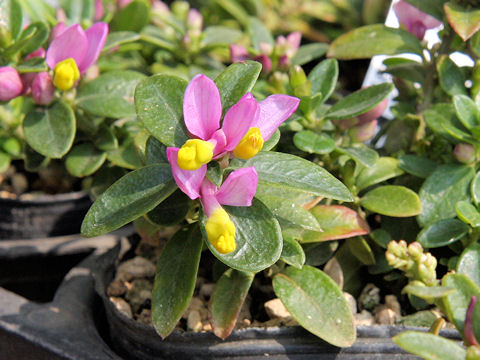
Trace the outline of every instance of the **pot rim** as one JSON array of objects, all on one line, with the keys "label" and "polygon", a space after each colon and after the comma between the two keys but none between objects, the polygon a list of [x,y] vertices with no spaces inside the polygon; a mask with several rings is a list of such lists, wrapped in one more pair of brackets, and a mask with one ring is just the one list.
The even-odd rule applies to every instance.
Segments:
[{"label": "pot rim", "polygon": [[8,198],[0,197],[0,203],[6,204],[19,205],[36,205],[66,202],[80,200],[89,197],[89,193],[84,190],[76,191],[57,194],[40,194],[29,199],[25,199],[20,197],[14,198]]}]

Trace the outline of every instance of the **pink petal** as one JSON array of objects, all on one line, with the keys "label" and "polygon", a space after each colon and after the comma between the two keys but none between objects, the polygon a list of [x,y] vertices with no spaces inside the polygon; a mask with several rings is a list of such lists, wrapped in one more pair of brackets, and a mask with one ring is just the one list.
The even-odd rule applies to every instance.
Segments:
[{"label": "pink petal", "polygon": [[34,57],[39,57],[44,58],[46,53],[44,49],[42,48],[38,48],[38,49],[29,54],[25,57],[25,60],[28,60]]},{"label": "pink petal", "polygon": [[226,138],[226,143],[225,150],[232,151],[237,145],[250,128],[252,123],[256,121],[259,113],[258,108],[258,103],[251,93],[248,92],[234,105],[229,109],[225,115],[222,126],[222,130],[224,131]]},{"label": "pink petal", "polygon": [[94,21],[97,21],[103,18],[105,14],[104,6],[103,4],[103,0],[95,0],[94,17]]},{"label": "pink petal", "polygon": [[209,179],[205,178],[202,184],[201,189],[201,202],[204,209],[205,214],[209,217],[216,209],[220,207],[219,203],[215,196],[217,191],[217,187]]},{"label": "pink petal", "polygon": [[251,206],[253,198],[256,192],[258,182],[258,178],[256,170],[252,165],[251,167],[243,168],[233,171],[222,184],[216,195],[216,197],[219,203],[224,205],[239,206]]},{"label": "pink petal", "polygon": [[301,39],[301,32],[299,31],[298,31],[290,33],[286,38],[286,41],[290,46],[292,50],[297,51],[300,45]]},{"label": "pink petal", "polygon": [[210,139],[213,134],[220,126],[220,121],[222,110],[220,95],[218,89],[213,81],[203,74],[199,74],[193,78],[186,88],[184,97],[183,108],[185,125],[191,134],[201,139],[206,140]]},{"label": "pink petal", "polygon": [[188,196],[193,200],[200,197],[200,189],[207,170],[207,166],[205,165],[196,170],[184,170],[180,168],[177,163],[178,154],[179,148],[168,147],[166,152],[168,160],[171,166],[173,176],[178,187]]},{"label": "pink petal", "polygon": [[57,63],[68,58],[73,58],[77,64],[77,65],[81,63],[84,57],[88,47],[88,41],[85,32],[79,24],[75,24],[66,29],[63,33],[55,38],[50,45],[47,51],[46,60],[47,65],[52,69],[54,69]]},{"label": "pink petal", "polygon": [[96,62],[105,43],[108,33],[108,25],[103,22],[98,22],[92,26],[85,32],[88,42],[88,48],[82,61],[78,66],[80,73],[82,73],[87,70],[90,66]]},{"label": "pink petal", "polygon": [[406,30],[412,33],[418,38],[422,40],[426,29],[434,28],[441,25],[442,22],[427,14],[421,11],[414,6],[403,0],[396,3],[393,7],[395,13],[400,23],[405,26]]},{"label": "pink petal", "polygon": [[270,138],[278,127],[294,113],[298,106],[300,101],[298,98],[286,95],[271,95],[261,102],[259,104],[260,108],[260,112],[257,124],[256,125],[260,130],[262,136],[265,141]]},{"label": "pink petal", "polygon": [[230,56],[231,62],[236,62],[243,61],[249,59],[249,55],[247,51],[243,46],[234,44],[231,44],[229,48],[230,50]]},{"label": "pink petal", "polygon": [[[57,37],[63,33],[66,29],[66,26],[64,22],[60,21],[52,28],[52,30],[50,36],[51,40],[55,39]],[[57,17],[58,19],[58,14]]]},{"label": "pink petal", "polygon": [[214,133],[209,141],[210,142],[215,142],[215,146],[213,152],[213,158],[215,158],[224,153],[225,153],[225,146],[227,143],[226,135],[222,129],[219,129]]},{"label": "pink petal", "polygon": [[254,60],[261,63],[262,67],[262,74],[267,74],[271,71],[272,67],[272,62],[269,56],[262,54],[255,57]]}]

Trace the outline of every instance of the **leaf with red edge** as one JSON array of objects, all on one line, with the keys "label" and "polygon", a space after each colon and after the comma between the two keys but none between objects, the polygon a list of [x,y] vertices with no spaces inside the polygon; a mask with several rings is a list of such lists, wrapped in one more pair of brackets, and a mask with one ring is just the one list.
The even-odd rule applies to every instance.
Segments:
[{"label": "leaf with red edge", "polygon": [[305,243],[315,242],[347,238],[362,235],[368,234],[370,231],[369,227],[365,220],[359,216],[357,212],[347,207],[339,205],[317,205],[310,211],[318,221],[324,232],[320,232],[306,231],[303,236],[300,242]]},{"label": "leaf with red edge", "polygon": [[452,2],[449,2],[444,5],[444,9],[449,23],[456,33],[465,41],[466,41],[478,31],[480,30],[480,10],[476,9],[472,9],[472,10],[464,8],[461,6]]}]

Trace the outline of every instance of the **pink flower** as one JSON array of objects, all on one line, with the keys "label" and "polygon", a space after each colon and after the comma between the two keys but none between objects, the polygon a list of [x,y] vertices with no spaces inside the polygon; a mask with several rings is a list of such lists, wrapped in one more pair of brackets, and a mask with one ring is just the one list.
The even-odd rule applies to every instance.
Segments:
[{"label": "pink flower", "polygon": [[32,96],[36,103],[42,105],[46,105],[50,104],[53,99],[54,95],[55,89],[51,76],[48,72],[39,72],[35,77],[31,86]]},{"label": "pink flower", "polygon": [[20,95],[23,89],[23,85],[20,77],[16,69],[12,67],[8,66],[0,67],[0,101],[8,101]]},{"label": "pink flower", "polygon": [[250,56],[247,50],[243,46],[234,44],[229,45],[231,62],[235,62],[244,61],[250,59]]},{"label": "pink flower", "polygon": [[235,238],[235,227],[228,215],[221,205],[240,206],[251,206],[253,198],[256,192],[258,181],[258,177],[254,166],[233,171],[226,179],[219,188],[206,178],[203,181],[200,192],[201,196],[200,198],[205,214],[208,218],[205,227],[209,242],[214,246],[217,251],[223,254],[232,252],[236,249]]},{"label": "pink flower", "polygon": [[49,67],[55,71],[53,80],[55,85],[62,90],[68,90],[73,87],[75,83],[78,79],[90,66],[96,62],[105,43],[108,32],[108,24],[99,21],[87,30],[85,32],[79,24],[72,25],[66,29],[53,39],[47,51],[46,58],[46,62]]},{"label": "pink flower", "polygon": [[409,32],[415,36],[420,40],[423,40],[426,30],[434,28],[440,26],[442,22],[431,16],[421,11],[417,8],[406,1],[402,0],[394,4],[393,8],[396,14],[399,21],[405,28]]},{"label": "pink flower", "polygon": [[207,163],[213,159],[218,159],[226,155],[233,155],[245,159],[252,157],[261,150],[263,143],[271,137],[275,131],[297,108],[300,100],[297,98],[285,95],[273,95],[258,103],[251,93],[247,93],[225,113],[221,128],[220,123],[222,112],[222,108],[220,96],[218,89],[213,81],[201,73],[194,78],[187,87],[184,96],[183,109],[185,125],[192,138],[185,143],[181,148],[167,147],[167,156],[172,168],[173,177],[180,189],[192,199],[200,197],[200,188],[207,170]]}]

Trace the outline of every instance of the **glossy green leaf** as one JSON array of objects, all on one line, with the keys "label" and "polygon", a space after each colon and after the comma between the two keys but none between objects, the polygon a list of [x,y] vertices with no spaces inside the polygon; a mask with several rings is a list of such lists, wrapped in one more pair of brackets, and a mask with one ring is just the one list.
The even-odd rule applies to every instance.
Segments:
[{"label": "glossy green leaf", "polygon": [[477,206],[480,204],[480,171],[476,173],[472,181],[470,189],[471,196],[474,202]]},{"label": "glossy green leaf", "polygon": [[469,227],[463,222],[457,219],[443,219],[425,227],[418,235],[417,239],[423,247],[430,248],[434,248],[448,245],[458,240],[468,233]]},{"label": "glossy green leaf", "polygon": [[80,23],[85,20],[92,21],[94,16],[95,10],[95,4],[94,0],[67,0],[62,2],[63,7],[62,7],[65,11],[68,18],[72,23]]},{"label": "glossy green leaf", "polygon": [[384,215],[396,217],[406,217],[418,215],[422,212],[422,207],[418,195],[410,189],[403,186],[386,185],[378,187],[366,193],[360,200],[361,205],[370,211]]},{"label": "glossy green leaf", "polygon": [[390,157],[380,157],[373,166],[363,168],[359,173],[356,179],[355,183],[359,191],[373,185],[395,177],[399,176],[403,174],[403,170],[399,167],[397,159]]},{"label": "glossy green leaf", "polygon": [[394,87],[393,84],[387,83],[374,85],[367,88],[361,89],[347,96],[336,103],[329,109],[326,115],[328,119],[348,119],[364,113],[372,109],[386,98],[390,94]]},{"label": "glossy green leaf", "polygon": [[120,179],[104,192],[93,204],[86,215],[82,224],[82,235],[89,237],[100,235],[116,229],[143,215],[152,210],[159,204],[174,192],[177,187],[173,179],[169,165],[150,165],[131,172]]},{"label": "glossy green leaf", "polygon": [[431,160],[427,158],[421,156],[415,155],[403,155],[398,161],[399,168],[410,174],[414,175],[421,178],[426,178],[431,175],[438,166],[438,164]]},{"label": "glossy green leaf", "polygon": [[36,57],[29,59],[24,62],[23,63],[16,66],[16,70],[21,74],[26,73],[39,72],[48,71],[48,68],[45,62],[45,59],[37,57]]},{"label": "glossy green leaf", "polygon": [[352,314],[342,291],[330,277],[320,270],[310,266],[306,265],[301,269],[290,267],[275,276],[273,280],[273,285],[275,293],[293,316],[304,328],[333,345],[341,347],[347,347],[352,345],[356,338],[356,332]]},{"label": "glossy green leaf", "polygon": [[47,40],[49,33],[48,27],[45,23],[41,22],[33,22],[21,32],[20,36],[15,43],[5,50],[5,55],[10,56],[14,54],[20,50],[22,54],[26,55],[32,52],[40,47]]},{"label": "glossy green leaf", "polygon": [[445,13],[447,17],[449,23],[456,33],[461,37],[463,41],[466,41],[478,31],[480,30],[480,10],[475,8],[465,7],[451,1],[448,1],[444,6]]},{"label": "glossy green leaf", "polygon": [[357,236],[359,237],[351,238],[347,239],[346,243],[350,249],[351,253],[362,263],[366,265],[374,265],[376,261],[375,262],[375,257],[371,247],[368,243],[362,236]]},{"label": "glossy green leaf", "polygon": [[282,231],[283,241],[283,246],[281,254],[280,259],[286,263],[297,268],[301,269],[305,263],[306,257],[305,253],[301,245],[297,241],[294,236],[287,233],[289,232]]},{"label": "glossy green leaf", "polygon": [[309,231],[305,232],[300,241],[303,243],[307,243],[347,238],[361,235],[368,234],[370,230],[368,225],[365,220],[360,217],[357,212],[347,207],[339,205],[317,205],[310,211],[317,220],[323,231],[321,232],[317,232]]},{"label": "glossy green leaf", "polygon": [[403,349],[413,354],[420,356],[426,360],[443,360],[447,359],[452,360],[464,360],[466,356],[466,350],[454,341],[433,334],[416,331],[405,331],[393,338],[394,342]]},{"label": "glossy green leaf", "polygon": [[457,95],[468,95],[465,86],[465,78],[461,70],[448,56],[444,55],[438,60],[437,65],[437,69],[439,77],[439,81],[442,88],[446,93],[452,96]]},{"label": "glossy green leaf", "polygon": [[474,101],[467,96],[463,95],[456,95],[453,99],[453,103],[455,107],[456,113],[458,117],[462,123],[467,129],[471,129],[473,127],[480,125],[480,111]]},{"label": "glossy green leaf", "polygon": [[243,304],[254,277],[254,273],[240,271],[233,269],[229,269],[221,276],[216,285],[209,304],[209,308],[211,313],[211,319],[213,331],[215,335],[223,339],[230,335],[234,327]]},{"label": "glossy green leaf", "polygon": [[192,201],[181,190],[177,189],[175,192],[163,201],[152,210],[147,213],[146,216],[149,220],[155,224],[159,225],[166,226],[177,224],[184,220],[190,208]]},{"label": "glossy green leaf", "polygon": [[379,157],[378,153],[374,150],[362,144],[357,144],[356,146],[346,147],[337,147],[336,150],[349,156],[354,160],[367,167],[371,167],[375,165]]},{"label": "glossy green leaf", "polygon": [[293,140],[295,146],[301,150],[310,153],[323,154],[327,154],[335,149],[335,141],[331,137],[327,135],[322,133],[318,134],[310,130],[304,130],[299,132],[295,133]]},{"label": "glossy green leaf", "polygon": [[26,12],[29,18],[33,21],[47,21],[53,27],[58,21],[56,18],[55,9],[53,6],[44,1],[18,0],[22,7]]},{"label": "glossy green leaf", "polygon": [[181,147],[189,137],[183,121],[183,96],[188,82],[178,77],[163,74],[153,76],[145,79],[138,84],[135,91],[135,105],[137,114],[147,130],[162,143],[167,146]]},{"label": "glossy green leaf", "polygon": [[291,65],[303,65],[308,63],[325,55],[328,49],[328,44],[322,43],[311,43],[299,47],[299,48],[291,60]]},{"label": "glossy green leaf", "polygon": [[308,265],[315,266],[319,266],[324,264],[331,258],[338,247],[339,241],[328,241],[324,242],[305,244],[304,246],[305,258],[306,256],[305,263]]},{"label": "glossy green leaf", "polygon": [[105,124],[101,124],[94,140],[95,146],[99,149],[105,151],[109,151],[118,148],[118,141],[115,135],[113,130]]},{"label": "glossy green leaf", "polygon": [[242,36],[242,32],[236,29],[224,26],[209,26],[203,31],[201,44],[204,48],[203,50],[212,48],[220,46],[229,46],[227,45],[237,42],[238,38]]},{"label": "glossy green leaf", "polygon": [[116,181],[126,174],[126,172],[123,168],[115,167],[103,166],[93,175],[93,179],[89,191],[91,195],[94,200],[97,198],[106,190]]},{"label": "glossy green leaf", "polygon": [[73,111],[70,106],[62,101],[59,101],[47,108],[43,107],[33,108],[25,117],[23,124],[23,129],[26,141],[34,150],[43,155],[50,158],[60,158],[68,152],[72,146],[76,131],[76,121]]},{"label": "glossy green leaf", "polygon": [[466,248],[462,253],[457,263],[457,273],[464,274],[470,278],[476,285],[480,287],[480,244],[476,243]]},{"label": "glossy green leaf", "polygon": [[139,32],[149,23],[150,17],[150,2],[146,0],[134,0],[126,6],[118,11],[117,11],[110,24],[112,31],[126,31]]},{"label": "glossy green leaf", "polygon": [[459,219],[473,227],[480,227],[480,213],[471,202],[467,201],[459,201],[455,206],[456,213]]},{"label": "glossy green leaf", "polygon": [[279,129],[277,129],[270,138],[266,141],[265,141],[261,151],[269,151],[273,149],[278,143],[280,139],[281,135],[281,133]]},{"label": "glossy green leaf", "polygon": [[138,33],[130,31],[116,31],[108,34],[107,39],[101,53],[105,53],[121,45],[140,40],[140,36]]},{"label": "glossy green leaf", "polygon": [[209,243],[205,230],[205,226],[207,219],[204,215],[201,220],[201,230],[206,243],[210,250],[220,261],[233,268],[241,271],[254,272],[260,271],[274,264],[280,257],[282,249],[282,238],[280,226],[274,216],[265,205],[258,200],[254,199],[251,207],[240,207],[224,206],[236,228],[235,238],[236,244],[236,251],[226,254],[221,254]]},{"label": "glossy green leaf", "polygon": [[124,168],[133,170],[143,166],[142,162],[138,155],[136,148],[135,149],[134,139],[128,137],[118,148],[107,153],[107,159],[113,164]]},{"label": "glossy green leaf", "polygon": [[196,279],[202,250],[202,238],[198,230],[198,226],[191,225],[189,229],[183,229],[177,232],[167,243],[163,248],[160,257],[157,262],[157,266],[155,280],[152,293],[152,322],[157,333],[164,338],[170,334],[174,329],[177,323],[188,306],[194,292]]},{"label": "glossy green leaf", "polygon": [[217,77],[215,81],[220,93],[223,112],[224,113],[232,106],[240,100],[240,99],[246,92],[251,91],[260,73],[262,67],[260,63],[253,61],[245,61],[236,63],[229,66],[221,73]]},{"label": "glossy green leaf", "polygon": [[443,136],[452,142],[456,143],[457,142],[456,138],[452,137],[445,129],[445,124],[449,124],[451,127],[460,128],[463,126],[457,118],[455,110],[453,104],[445,104],[437,104],[428,109],[424,111],[423,116],[424,119],[429,128],[435,133]]},{"label": "glossy green leaf", "polygon": [[370,58],[376,55],[393,55],[407,53],[422,54],[423,48],[417,38],[405,30],[390,28],[380,24],[374,24],[360,27],[340,36],[333,41],[328,51],[327,56],[343,60],[366,58]]},{"label": "glossy green leaf", "polygon": [[392,239],[391,235],[386,231],[385,230],[380,228],[381,229],[376,229],[370,233],[370,238],[378,245],[382,248],[386,249],[388,244]]},{"label": "glossy green leaf", "polygon": [[285,191],[294,191],[306,193],[344,201],[353,201],[352,196],[346,187],[342,183],[321,167],[311,162],[293,155],[273,152],[261,152],[246,162],[244,166],[254,166],[258,174],[258,180],[260,184],[283,189]]},{"label": "glossy green leaf", "polygon": [[272,46],[274,45],[274,40],[272,35],[268,29],[261,20],[255,17],[249,17],[249,24],[247,28],[248,34],[253,46],[257,51],[261,51],[260,47],[260,43],[265,43]]},{"label": "glossy green leaf", "polygon": [[419,224],[423,227],[436,222],[439,220],[456,216],[455,206],[457,202],[464,200],[469,200],[469,189],[470,183],[474,176],[474,171],[471,167],[460,165],[442,165],[435,170],[426,180],[420,189],[419,194],[422,206],[422,213],[418,218]]},{"label": "glossy green leaf", "polygon": [[147,164],[164,163],[168,163],[168,160],[166,156],[166,147],[154,137],[150,136],[147,140],[145,150],[145,156]]},{"label": "glossy green leaf", "polygon": [[14,0],[0,0],[0,23],[7,28],[10,33],[12,38],[15,39],[17,38],[22,28],[22,9],[18,1]]},{"label": "glossy green leaf", "polygon": [[454,288],[441,286],[428,286],[414,285],[410,283],[402,289],[402,293],[410,294],[423,299],[431,301],[437,298],[441,298],[452,293],[456,291]]},{"label": "glossy green leaf", "polygon": [[321,93],[323,101],[329,98],[335,89],[337,83],[339,71],[338,66],[338,61],[335,59],[326,59],[314,67],[308,75],[308,79],[311,83],[311,90],[312,94]]},{"label": "glossy green leaf", "polygon": [[112,71],[101,75],[95,79],[89,82],[79,90],[76,100],[79,107],[91,114],[99,116],[116,118],[131,117],[135,116],[134,96],[135,88],[140,81],[146,77],[142,74],[134,71],[124,70],[122,71]]},{"label": "glossy green leaf", "polygon": [[69,173],[77,177],[83,177],[91,175],[95,172],[101,167],[104,162],[106,158],[106,154],[96,148],[93,144],[89,143],[84,143],[79,145],[75,145],[66,157],[65,165]]},{"label": "glossy green leaf", "polygon": [[454,289],[458,290],[444,297],[443,301],[444,311],[449,321],[454,323],[460,333],[463,333],[463,329],[466,312],[472,296],[473,295],[480,297],[480,287],[478,286],[464,274],[455,274],[449,273],[442,278],[442,286],[456,288]]}]

